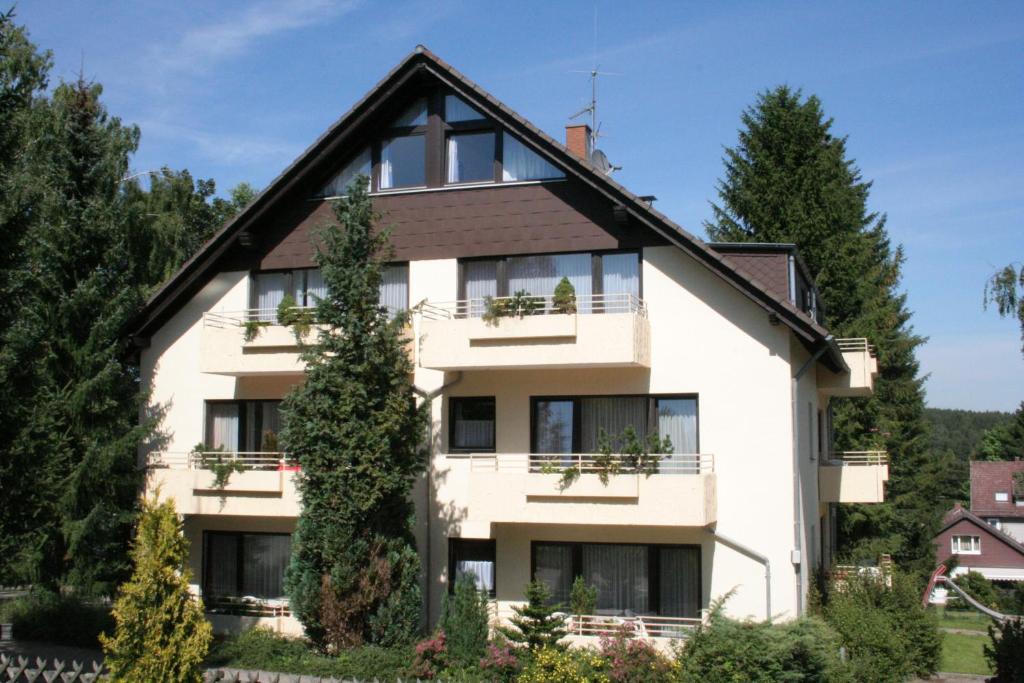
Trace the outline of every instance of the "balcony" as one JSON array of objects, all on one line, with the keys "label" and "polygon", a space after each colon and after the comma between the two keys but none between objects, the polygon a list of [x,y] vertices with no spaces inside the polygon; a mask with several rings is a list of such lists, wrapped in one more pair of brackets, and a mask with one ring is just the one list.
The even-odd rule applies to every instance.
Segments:
[{"label": "balcony", "polygon": [[887,454],[881,451],[835,452],[830,459],[823,461],[818,468],[819,478],[819,497],[822,502],[849,503],[879,503],[884,501],[884,483],[888,481],[889,473]]},{"label": "balcony", "polygon": [[418,364],[422,367],[441,370],[618,367],[650,367],[650,328],[644,302],[631,294],[576,296],[574,313],[564,312],[565,308],[557,306],[551,296],[528,297],[529,303],[516,314],[508,315],[516,299],[508,297],[493,299],[490,305],[499,314],[491,320],[483,319],[489,303],[484,300],[476,299],[444,303],[424,303],[420,307]]},{"label": "balcony", "polygon": [[[296,517],[299,512],[299,502],[294,483],[294,475],[298,468],[281,453],[161,452],[151,454],[147,459],[147,492],[154,492],[159,485],[161,497],[173,497],[178,514],[204,515],[209,514],[251,516]],[[224,485],[218,487],[214,468],[218,464],[234,464],[237,469],[231,471]]]},{"label": "balcony", "polygon": [[610,460],[591,454],[558,455],[506,454],[445,455],[450,470],[469,474],[459,478],[466,483],[464,491],[452,490],[457,502],[467,507],[467,520],[476,523],[508,523],[621,525],[705,527],[717,520],[716,476],[714,472],[714,457],[709,454],[677,454],[663,457],[643,472],[625,456],[610,456]]},{"label": "balcony", "polygon": [[820,388],[829,396],[846,397],[867,397],[872,395],[874,379],[878,372],[878,364],[875,349],[865,338],[836,339],[837,346],[850,370],[848,374],[833,374],[824,376],[819,381]]},{"label": "balcony", "polygon": [[[248,309],[239,311],[223,312],[208,312],[203,315],[201,352],[200,356],[201,372],[237,376],[284,374],[301,374],[305,367],[299,356],[298,342],[293,327],[277,324],[277,310],[263,309]],[[311,312],[311,309],[296,309],[298,313]],[[316,331],[310,331],[310,339]]]}]

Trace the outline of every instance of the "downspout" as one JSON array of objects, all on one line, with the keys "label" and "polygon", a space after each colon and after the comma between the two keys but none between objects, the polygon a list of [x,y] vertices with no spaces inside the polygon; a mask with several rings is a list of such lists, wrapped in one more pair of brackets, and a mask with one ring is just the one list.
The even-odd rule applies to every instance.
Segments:
[{"label": "downspout", "polygon": [[771,620],[772,611],[771,594],[771,570],[770,561],[768,557],[747,546],[736,540],[722,534],[716,530],[712,530],[712,534],[714,538],[755,560],[763,565],[765,569],[765,588],[766,610],[766,620]]},{"label": "downspout", "polygon": [[[429,621],[429,608],[432,564],[432,531],[431,527],[433,482],[432,478],[433,468],[432,458],[433,454],[434,424],[432,414],[428,423],[428,436],[427,443],[428,447],[426,472],[427,476],[426,485],[426,517],[425,532],[426,536],[425,551],[425,566],[427,594],[426,613],[425,623]],[[459,370],[453,379],[430,391],[426,391],[414,385],[412,388],[414,393],[421,398],[431,412],[433,400],[439,396],[447,389],[460,382],[463,378],[463,373]]]},{"label": "downspout", "polygon": [[796,582],[797,616],[802,616],[804,609],[802,587],[803,570],[806,560],[803,556],[802,536],[803,522],[802,485],[800,474],[797,393],[799,381],[803,376],[821,357],[831,346],[834,341],[832,335],[828,335],[817,351],[800,367],[791,380],[791,414],[793,485],[794,529],[794,557],[796,568]]}]

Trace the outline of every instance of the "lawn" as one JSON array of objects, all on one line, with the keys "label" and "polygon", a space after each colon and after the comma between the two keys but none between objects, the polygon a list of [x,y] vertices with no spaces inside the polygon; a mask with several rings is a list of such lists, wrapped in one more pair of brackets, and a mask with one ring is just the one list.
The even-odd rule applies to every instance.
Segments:
[{"label": "lawn", "polygon": [[940,607],[932,607],[938,618],[938,624],[940,628],[952,628],[977,631],[983,633],[987,633],[987,626],[993,621],[987,616],[979,613],[973,610],[951,610],[947,611]]},{"label": "lawn", "polygon": [[983,635],[972,635],[943,632],[943,643],[940,670],[946,672],[985,675],[990,675],[994,673],[985,659],[983,653],[983,647],[988,641],[988,637]]}]

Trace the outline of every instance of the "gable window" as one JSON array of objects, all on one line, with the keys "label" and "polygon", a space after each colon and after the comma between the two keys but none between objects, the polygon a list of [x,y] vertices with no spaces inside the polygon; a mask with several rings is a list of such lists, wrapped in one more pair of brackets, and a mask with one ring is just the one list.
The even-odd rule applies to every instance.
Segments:
[{"label": "gable window", "polygon": [[494,452],[495,448],[495,397],[452,397],[450,401],[450,450],[457,451]]},{"label": "gable window", "polygon": [[291,548],[291,534],[251,533],[240,533],[213,531],[205,531],[204,538],[203,598],[213,603],[218,598],[254,597],[262,599],[279,600],[287,599],[283,585],[285,571],[290,560]]},{"label": "gable window", "polygon": [[496,545],[493,539],[478,540],[449,538],[449,592],[453,594],[456,582],[464,575],[472,575],[478,590],[485,592],[492,598],[496,596]]},{"label": "gable window", "polygon": [[428,118],[426,98],[420,98],[391,123],[391,134],[381,142],[378,186],[381,190],[426,186],[426,137]]},{"label": "gable window", "polygon": [[278,435],[280,429],[279,400],[233,400],[229,401],[206,401],[205,446],[214,450],[221,449],[226,452],[279,452]]},{"label": "gable window", "polygon": [[493,132],[451,133],[447,139],[447,171],[446,182],[451,183],[494,181],[495,137]]},{"label": "gable window", "polygon": [[549,162],[528,148],[511,134],[504,132],[502,136],[502,181],[514,181],[541,180],[563,178],[565,174]]},{"label": "gable window", "polygon": [[981,541],[980,536],[960,535],[951,536],[951,552],[954,554],[981,554]]},{"label": "gable window", "polygon": [[367,147],[354,157],[335,177],[331,179],[321,192],[319,196],[328,197],[339,197],[347,195],[349,187],[356,176],[363,175],[369,178],[372,171],[372,161],[370,149]]},{"label": "gable window", "polygon": [[445,116],[444,116],[446,123],[456,123],[472,121],[482,121],[487,118],[456,95],[448,94],[444,99]]}]

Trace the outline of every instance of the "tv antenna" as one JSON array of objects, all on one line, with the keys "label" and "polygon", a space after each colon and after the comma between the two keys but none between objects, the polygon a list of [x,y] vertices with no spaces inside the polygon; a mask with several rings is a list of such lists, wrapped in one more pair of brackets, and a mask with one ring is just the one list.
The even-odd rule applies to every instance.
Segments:
[{"label": "tv antenna", "polygon": [[602,125],[597,116],[598,94],[598,76],[616,76],[620,73],[600,71],[600,66],[597,62],[597,9],[595,4],[594,13],[593,49],[594,67],[586,71],[576,70],[570,71],[570,73],[584,73],[589,74],[591,82],[591,98],[589,104],[570,116],[570,120],[575,120],[584,115],[589,113],[590,141],[589,139],[590,161],[599,167],[602,173],[608,175],[617,170],[621,170],[621,166],[616,166],[610,163],[607,157],[597,146],[598,140],[601,135],[600,129]]}]

